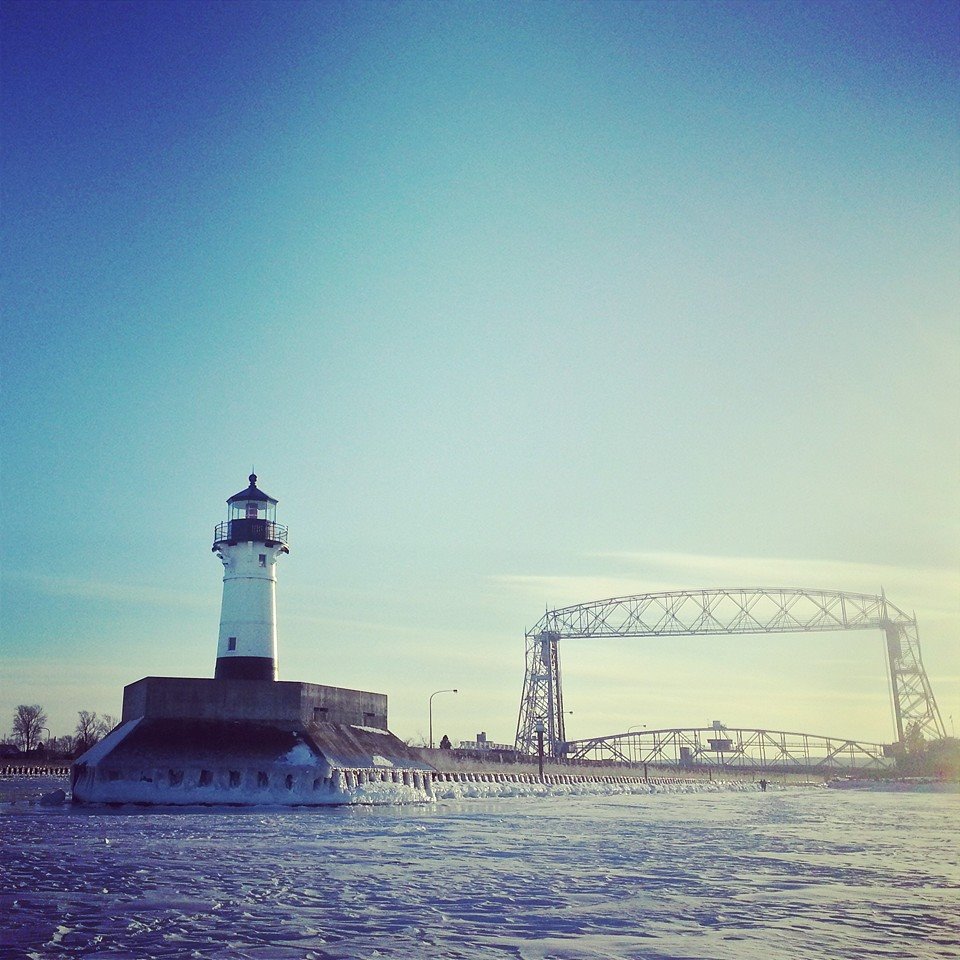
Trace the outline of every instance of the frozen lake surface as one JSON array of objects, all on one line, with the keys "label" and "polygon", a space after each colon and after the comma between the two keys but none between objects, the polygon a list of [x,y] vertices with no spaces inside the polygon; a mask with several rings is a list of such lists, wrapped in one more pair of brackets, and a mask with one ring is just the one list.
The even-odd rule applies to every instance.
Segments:
[{"label": "frozen lake surface", "polygon": [[291,958],[434,958],[556,960],[770,960],[774,958],[956,958],[960,941],[960,856],[957,832],[960,795],[795,789],[783,791],[441,801],[433,805],[367,808],[144,811],[0,805],[0,956],[7,958]]}]

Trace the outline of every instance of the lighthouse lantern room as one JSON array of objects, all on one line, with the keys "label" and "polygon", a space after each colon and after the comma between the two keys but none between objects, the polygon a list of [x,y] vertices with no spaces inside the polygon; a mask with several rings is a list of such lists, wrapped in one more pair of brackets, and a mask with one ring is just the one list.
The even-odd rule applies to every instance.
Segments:
[{"label": "lighthouse lantern room", "polygon": [[220,629],[215,674],[215,679],[277,680],[276,588],[276,562],[281,555],[288,553],[287,528],[276,522],[276,500],[257,488],[257,475],[250,474],[248,488],[227,499],[228,519],[215,527],[213,550],[223,563],[224,571]]}]

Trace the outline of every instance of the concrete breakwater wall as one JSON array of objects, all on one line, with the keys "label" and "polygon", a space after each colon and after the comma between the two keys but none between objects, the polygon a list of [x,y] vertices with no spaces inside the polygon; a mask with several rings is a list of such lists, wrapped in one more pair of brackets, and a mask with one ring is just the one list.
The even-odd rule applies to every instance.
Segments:
[{"label": "concrete breakwater wall", "polygon": [[0,776],[5,777],[17,776],[22,777],[70,777],[70,765],[47,766],[29,765],[5,765],[0,768]]},{"label": "concrete breakwater wall", "polygon": [[[264,770],[231,771],[215,766],[158,771],[117,770],[117,779],[111,779],[109,771],[82,770],[88,792],[80,802],[100,804],[150,806],[276,806],[299,807],[414,804],[481,799],[704,792],[758,789],[757,784],[743,781],[705,781],[701,779],[664,776],[646,778],[620,775],[533,773],[461,771],[456,773],[394,767],[267,766]],[[68,790],[68,779],[53,768],[20,767],[29,773],[0,778],[0,802],[43,802],[38,791]]]},{"label": "concrete breakwater wall", "polygon": [[[544,775],[585,776],[593,783],[604,777],[625,777],[628,782],[705,783],[721,780],[725,782],[734,779],[741,782],[757,782],[761,779],[772,782],[794,785],[812,784],[818,785],[835,775],[828,770],[820,774],[805,770],[727,769],[710,766],[679,769],[676,764],[634,764],[594,761],[560,761],[544,758]],[[534,756],[507,760],[466,755],[456,750],[415,748],[424,762],[445,773],[516,773],[537,778],[538,762]]]},{"label": "concrete breakwater wall", "polygon": [[[504,798],[532,798],[543,799],[579,796],[586,797],[672,793],[694,793],[762,790],[757,783],[735,780],[707,780],[666,776],[645,778],[617,775],[561,774],[543,774],[488,772],[431,773],[421,780],[412,777],[401,786],[363,779],[363,770],[358,782],[354,771],[347,771],[335,782],[343,784],[342,792],[329,794],[328,802],[354,804],[415,803],[438,801],[494,800]],[[355,786],[351,789],[347,784],[352,779]]]},{"label": "concrete breakwater wall", "polygon": [[[369,784],[378,783],[401,785],[432,794],[434,784],[525,784],[570,785],[581,783],[638,784],[666,786],[693,781],[688,778],[666,777],[640,777],[616,775],[566,774],[548,773],[541,777],[534,773],[465,771],[459,772],[444,772],[383,768],[336,768],[316,786],[329,792],[339,793]],[[0,776],[17,777],[45,777],[66,778],[70,776],[70,766],[8,765],[0,768]]]},{"label": "concrete breakwater wall", "polygon": [[[643,780],[644,776],[682,777],[684,781],[700,779],[708,780],[715,776],[720,775],[722,771],[696,768],[679,770],[675,764],[633,764],[584,760],[559,760],[545,757],[543,764],[544,774],[597,777],[604,776],[625,776],[631,779]],[[425,763],[444,773],[514,773],[537,776],[538,760],[533,756],[517,756],[509,759],[498,755],[486,757],[478,754],[451,749],[416,747],[416,752]]]},{"label": "concrete breakwater wall", "polygon": [[334,769],[327,781],[330,792],[344,792],[367,784],[384,783],[393,783],[421,790],[428,795],[433,795],[435,787],[445,784],[477,785],[482,784],[570,785],[583,784],[629,784],[667,787],[696,782],[691,779],[672,777],[639,777],[608,775],[570,774],[546,774],[541,778],[538,774],[507,772],[433,772],[412,770],[352,769]]},{"label": "concrete breakwater wall", "polygon": [[441,772],[433,774],[433,781],[443,783],[516,783],[558,785],[563,784],[570,785],[580,783],[634,783],[638,784],[647,783],[662,785],[681,783],[680,778],[649,778],[611,775],[565,774],[545,773],[542,779],[538,774],[524,773],[474,772],[469,771],[453,773]]}]

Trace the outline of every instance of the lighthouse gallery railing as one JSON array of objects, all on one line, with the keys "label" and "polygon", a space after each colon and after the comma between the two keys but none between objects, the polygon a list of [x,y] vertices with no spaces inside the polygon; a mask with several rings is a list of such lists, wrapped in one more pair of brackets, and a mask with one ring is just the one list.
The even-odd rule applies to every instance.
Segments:
[{"label": "lighthouse gallery railing", "polygon": [[245,542],[247,541],[288,543],[288,527],[268,520],[241,518],[222,522],[215,527],[214,542]]}]

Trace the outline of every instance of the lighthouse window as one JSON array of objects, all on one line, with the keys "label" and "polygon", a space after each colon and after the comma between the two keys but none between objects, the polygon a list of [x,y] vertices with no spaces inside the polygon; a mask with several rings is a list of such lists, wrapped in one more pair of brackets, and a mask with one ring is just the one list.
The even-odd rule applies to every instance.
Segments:
[{"label": "lighthouse window", "polygon": [[258,508],[256,502],[246,502],[246,519],[257,519],[258,513]]},{"label": "lighthouse window", "polygon": [[228,637],[228,651],[236,651],[237,638],[235,637]]},{"label": "lighthouse window", "polygon": [[265,554],[259,554],[259,567],[265,567],[267,558]]}]

